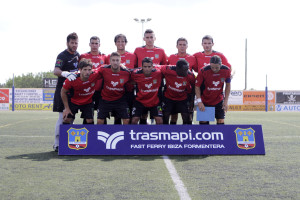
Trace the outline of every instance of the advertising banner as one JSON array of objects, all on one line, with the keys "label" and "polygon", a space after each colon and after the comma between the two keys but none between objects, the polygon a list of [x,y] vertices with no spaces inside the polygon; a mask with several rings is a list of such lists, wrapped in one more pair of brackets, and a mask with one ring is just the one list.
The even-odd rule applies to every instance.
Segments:
[{"label": "advertising banner", "polygon": [[[246,105],[265,105],[265,91],[243,91],[243,104]],[[274,105],[275,103],[275,91],[269,91],[268,94],[268,104],[270,105]]]},{"label": "advertising banner", "polygon": [[300,112],[300,104],[295,104],[297,105],[293,104],[292,105],[290,104],[276,104],[275,109],[276,107],[276,112]]},{"label": "advertising banner", "polygon": [[[15,110],[35,110],[52,111],[53,109],[53,104],[47,103],[49,104],[38,103],[28,104],[16,103],[15,106]],[[9,110],[12,110],[12,104],[9,105]]]},{"label": "advertising banner", "polygon": [[[229,106],[228,110],[231,111],[265,111],[265,105],[229,105],[228,108]],[[268,105],[268,111],[275,111],[275,105]]]},{"label": "advertising banner", "polygon": [[281,91],[279,92],[280,91],[276,92],[276,104],[300,104],[300,91]]},{"label": "advertising banner", "polygon": [[[23,89],[15,89],[15,103],[22,103],[22,104],[26,103],[30,104],[35,103],[42,103],[43,100],[42,89],[29,88]],[[12,98],[10,95],[10,99]],[[9,101],[12,102],[12,100]]]},{"label": "advertising banner", "polygon": [[265,155],[265,150],[262,129],[262,125],[171,125],[82,125],[60,125],[60,136],[59,155],[244,155],[248,154],[251,155],[256,154]]},{"label": "advertising banner", "polygon": [[9,89],[0,89],[0,104],[5,103],[9,103]]},{"label": "advertising banner", "polygon": [[46,88],[56,88],[57,82],[57,78],[43,78],[43,87]]},{"label": "advertising banner", "polygon": [[229,96],[228,103],[230,105],[243,105],[243,91],[231,91]]},{"label": "advertising banner", "polygon": [[43,89],[43,101],[47,101],[48,103],[48,101],[53,102],[54,95],[55,91],[55,89]]}]

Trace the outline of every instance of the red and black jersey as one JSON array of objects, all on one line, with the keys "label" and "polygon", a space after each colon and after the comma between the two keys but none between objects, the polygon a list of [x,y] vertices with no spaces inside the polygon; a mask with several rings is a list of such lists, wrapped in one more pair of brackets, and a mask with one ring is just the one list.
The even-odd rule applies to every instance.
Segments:
[{"label": "red and black jersey", "polygon": [[73,90],[74,94],[71,98],[71,102],[77,105],[83,105],[87,104],[92,103],[92,97],[95,91],[96,80],[99,78],[99,74],[97,73],[92,73],[87,81],[82,81],[80,77],[77,77],[77,79],[73,81],[68,81],[70,80],[66,79],[63,85],[63,88],[67,90]]},{"label": "red and black jersey", "polygon": [[136,100],[143,104],[146,107],[153,107],[158,105],[160,101],[159,96],[159,92],[161,91],[162,75],[162,74],[159,68],[153,68],[151,75],[152,76],[146,77],[143,73],[142,68],[140,68],[131,73],[131,78],[137,85],[137,93]]},{"label": "red and black jersey", "polygon": [[212,56],[216,55],[220,56],[220,57],[222,61],[222,65],[224,65],[231,69],[231,65],[229,64],[227,59],[222,53],[215,51],[214,50],[211,54],[207,55],[206,55],[203,50],[203,52],[199,52],[194,54],[195,59],[196,58],[198,69],[198,71],[202,68],[208,65],[210,65],[210,60]]},{"label": "red and black jersey", "polygon": [[[81,54],[80,59],[81,60],[83,58],[90,59],[93,64],[93,69],[97,69],[105,64],[109,64],[110,63],[106,63],[106,57],[107,57],[106,55],[99,52],[99,54],[95,55],[91,54],[91,52],[89,52],[87,53]],[[97,80],[95,89],[96,91],[100,91],[101,89],[103,80],[102,79],[98,79],[100,80]]]},{"label": "red and black jersey", "polygon": [[[133,53],[127,52],[127,51],[123,54],[121,54],[121,64],[122,64],[128,68],[131,69],[133,69],[137,67],[137,59],[135,54]],[[107,58],[107,64],[110,64],[110,55],[108,55]]]},{"label": "red and black jersey", "polygon": [[107,65],[102,67],[101,67],[97,70],[100,75],[101,78],[103,78],[103,87],[101,93],[102,99],[108,101],[114,101],[119,99],[124,95],[125,91],[125,86],[128,81],[129,81],[130,77],[130,71],[121,67],[119,72],[117,73],[112,72],[111,67],[111,65]]},{"label": "red and black jersey", "polygon": [[192,92],[191,90],[193,85],[195,84],[195,76],[189,69],[187,77],[178,76],[176,72],[176,66],[161,66],[161,70],[164,77],[166,81],[164,93],[165,94],[163,95],[169,99],[176,101],[181,101],[187,99],[187,94]]},{"label": "red and black jersey", "polygon": [[176,65],[177,61],[182,59],[187,61],[189,64],[189,68],[191,72],[192,70],[192,69],[197,72],[198,72],[198,69],[196,59],[193,55],[187,54],[183,57],[179,56],[178,53],[176,54],[172,54],[168,59],[168,64],[171,65]]},{"label": "red and black jersey", "polygon": [[146,46],[142,46],[135,49],[134,54],[136,55],[138,63],[138,67],[142,67],[142,61],[145,57],[149,57],[152,59],[153,63],[153,65],[166,65],[167,63],[167,57],[164,50],[163,49],[158,47],[154,47],[153,49],[147,49]]},{"label": "red and black jersey", "polygon": [[223,95],[223,89],[224,83],[230,83],[231,81],[231,71],[227,66],[223,65],[221,67],[218,73],[214,73],[211,69],[210,65],[208,65],[200,70],[197,77],[195,85],[201,89],[201,97],[202,101],[205,105],[209,105],[213,106],[219,103],[223,100],[224,96]]}]

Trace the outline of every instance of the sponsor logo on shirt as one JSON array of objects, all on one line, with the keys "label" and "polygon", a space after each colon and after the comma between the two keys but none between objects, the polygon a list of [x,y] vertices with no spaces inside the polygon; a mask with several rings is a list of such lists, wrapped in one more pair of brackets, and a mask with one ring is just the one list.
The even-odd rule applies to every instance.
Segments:
[{"label": "sponsor logo on shirt", "polygon": [[92,88],[90,87],[87,88],[82,90],[86,91],[84,92],[90,92],[88,91]]},{"label": "sponsor logo on shirt", "polygon": [[220,82],[221,81],[215,81],[217,82],[213,81],[213,85],[216,86],[218,86]]},{"label": "sponsor logo on shirt", "polygon": [[145,88],[146,86],[149,90],[152,86],[152,83],[148,84],[145,84]]},{"label": "sponsor logo on shirt", "polygon": [[115,86],[118,85],[118,82],[111,81],[111,85],[112,83],[113,87],[117,87]]},{"label": "sponsor logo on shirt", "polygon": [[158,59],[159,58],[159,54],[155,54],[155,58]]},{"label": "sponsor logo on shirt", "polygon": [[175,82],[176,88],[178,88],[182,86],[182,83],[179,83]]},{"label": "sponsor logo on shirt", "polygon": [[55,66],[57,67],[61,67],[63,62],[61,59],[57,59],[56,62]]}]

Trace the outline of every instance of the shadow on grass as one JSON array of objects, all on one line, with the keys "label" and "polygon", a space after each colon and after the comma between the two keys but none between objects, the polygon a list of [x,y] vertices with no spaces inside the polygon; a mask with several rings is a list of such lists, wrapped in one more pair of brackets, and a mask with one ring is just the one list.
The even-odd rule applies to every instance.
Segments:
[{"label": "shadow on grass", "polygon": [[[7,156],[6,159],[11,160],[22,159],[26,159],[34,161],[48,161],[54,159],[68,161],[72,161],[90,159],[96,159],[108,162],[110,161],[117,160],[135,160],[148,161],[152,161],[158,159],[162,159],[162,156],[158,155],[105,155],[101,155],[103,156],[95,155],[91,155],[93,156],[87,155],[83,155],[77,156],[79,155],[69,156],[60,156],[55,152],[51,151],[49,152],[33,153],[27,154],[15,155],[11,156]],[[187,155],[177,156],[172,155],[168,157],[171,159],[175,159],[177,161],[186,161],[196,159],[203,159],[209,157],[207,156],[191,155]]]}]

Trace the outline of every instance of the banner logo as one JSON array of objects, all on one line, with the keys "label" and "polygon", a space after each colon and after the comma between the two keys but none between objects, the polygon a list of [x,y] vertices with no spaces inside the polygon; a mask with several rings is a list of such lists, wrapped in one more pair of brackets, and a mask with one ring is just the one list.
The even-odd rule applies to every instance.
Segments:
[{"label": "banner logo", "polygon": [[255,148],[255,134],[254,136],[255,131],[251,128],[245,129],[238,128],[235,130],[237,145],[240,149],[244,149],[246,150]]},{"label": "banner logo", "polygon": [[78,129],[72,128],[71,128],[67,131],[68,135],[68,147],[71,149],[79,150],[84,149],[87,147],[88,133],[89,131],[85,128]]},{"label": "banner logo", "polygon": [[124,131],[115,132],[114,134],[110,135],[107,133],[102,131],[98,131],[97,133],[98,137],[97,136],[98,140],[99,140],[103,141],[106,145],[106,149],[116,149],[116,146],[119,141],[124,140]]}]

